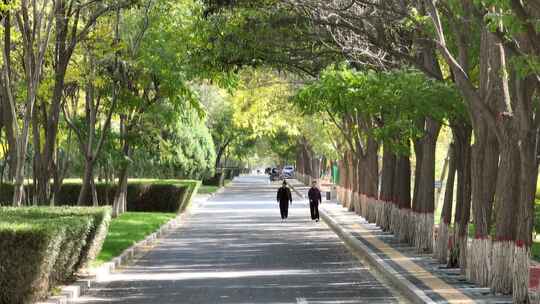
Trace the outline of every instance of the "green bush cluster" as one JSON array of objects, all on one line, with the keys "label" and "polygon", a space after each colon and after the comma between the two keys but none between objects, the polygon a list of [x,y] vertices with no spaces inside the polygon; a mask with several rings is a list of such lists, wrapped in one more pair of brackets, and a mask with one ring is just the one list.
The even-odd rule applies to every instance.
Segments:
[{"label": "green bush cluster", "polygon": [[[127,205],[127,211],[146,212],[180,212],[184,209],[186,204],[198,187],[200,181],[190,180],[178,180],[170,179],[166,180],[148,179],[135,179],[128,182]],[[60,191],[55,199],[56,206],[72,206],[76,205],[81,186],[81,182],[66,182],[62,186]],[[112,205],[115,193],[117,189],[116,185],[112,185],[104,183],[97,183],[96,188],[99,203],[103,206]],[[11,203],[13,192],[13,185],[9,184],[4,184],[0,186],[0,200],[5,206]],[[85,206],[91,206],[92,202],[91,193],[89,193],[85,199]],[[27,193],[32,194],[32,185],[27,185]]]},{"label": "green bush cluster", "polygon": [[0,209],[0,304],[21,304],[30,303],[44,298],[53,287],[71,280],[75,272],[97,256],[100,250],[107,233],[111,214],[110,208],[106,207],[98,208],[76,207],[40,207],[18,208],[5,207]]}]

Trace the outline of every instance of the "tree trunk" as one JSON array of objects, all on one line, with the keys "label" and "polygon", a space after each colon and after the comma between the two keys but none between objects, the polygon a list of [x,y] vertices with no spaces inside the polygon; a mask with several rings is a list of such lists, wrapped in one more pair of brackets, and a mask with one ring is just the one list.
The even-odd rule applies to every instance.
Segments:
[{"label": "tree trunk", "polygon": [[36,96],[36,91],[35,93],[31,88],[27,97],[27,102],[24,120],[23,125],[21,132],[17,137],[17,148],[15,178],[13,200],[13,205],[17,207],[22,206],[23,200],[25,197],[24,181],[25,177],[25,168],[26,154],[28,146],[30,123],[33,110],[33,107]]},{"label": "tree trunk", "polygon": [[[56,148],[60,113],[62,101],[64,94],[66,72],[78,39],[83,38],[74,33],[69,33],[70,27],[72,31],[77,31],[78,14],[81,12],[79,11],[70,16],[67,11],[66,1],[60,1],[54,6],[55,14],[55,50],[56,60],[53,61],[54,75],[54,84],[52,97],[50,101],[50,107],[43,103],[43,107],[47,107],[47,114],[44,121],[45,139],[43,151],[37,151],[34,153],[41,153],[41,160],[38,181],[42,184],[36,185],[37,193],[37,199],[44,202],[51,199],[50,190],[50,181],[56,170],[59,170],[54,161],[54,155]],[[70,24],[70,18],[73,18],[73,24]]]},{"label": "tree trunk", "polygon": [[92,191],[92,185],[94,177],[94,163],[92,159],[86,158],[85,161],[84,171],[82,183],[77,202],[78,207],[79,206],[83,206],[88,205],[89,191]]},{"label": "tree trunk", "polygon": [[49,189],[50,184],[48,180],[46,165],[42,157],[43,156],[41,152],[42,146],[40,130],[40,120],[39,113],[42,108],[36,106],[36,110],[32,116],[32,126],[33,136],[32,136],[34,152],[33,162],[34,188],[33,200],[34,205],[41,204],[49,203],[47,199],[49,196],[50,187]]},{"label": "tree trunk", "polygon": [[[492,273],[491,288],[493,292],[510,293],[513,287],[517,287],[513,294],[513,303],[528,303],[528,274],[529,248],[526,241],[530,236],[533,203],[537,176],[537,160],[533,148],[534,144],[529,144],[536,136],[538,121],[538,112],[528,94],[538,89],[538,75],[534,75],[534,85],[527,84],[527,74],[515,72],[516,64],[507,64],[517,57],[527,56],[538,57],[540,49],[533,46],[538,39],[534,28],[513,34],[520,54],[513,49],[507,50],[507,43],[492,33],[486,26],[482,24],[482,38],[480,48],[481,91],[477,91],[471,81],[467,69],[457,63],[445,43],[444,31],[435,1],[429,1],[429,6],[442,53],[455,75],[456,81],[463,94],[471,104],[471,108],[482,112],[492,129],[496,132],[500,151],[500,159],[495,196],[496,228],[492,254]],[[510,6],[518,19],[523,23],[529,16],[519,1],[512,1]],[[487,96],[498,100],[497,104],[488,108],[484,102]],[[492,11],[490,7],[490,13],[500,13],[496,8]]]},{"label": "tree trunk", "polygon": [[310,149],[306,140],[304,138],[303,141],[303,146],[302,144],[303,152],[303,162],[304,160],[303,166],[306,177],[307,178],[309,178],[309,176],[312,176],[312,156],[310,152]]},{"label": "tree trunk", "polygon": [[92,201],[92,205],[95,207],[97,207],[99,206],[99,202],[98,197],[97,190],[93,176],[92,175],[91,184]]},{"label": "tree trunk", "polygon": [[394,209],[393,218],[391,222],[394,232],[398,235],[401,242],[411,242],[414,234],[414,228],[412,219],[411,204],[411,165],[409,156],[405,155],[400,155],[397,160],[396,165],[396,171],[394,195],[395,195],[394,200],[396,208]]},{"label": "tree trunk", "polygon": [[536,140],[538,129],[534,119],[538,120],[538,112],[534,113],[532,109],[534,102],[534,97],[538,92],[540,85],[533,75],[523,78],[520,73],[512,69],[511,78],[511,86],[513,94],[513,100],[517,100],[516,115],[516,124],[519,125],[517,145],[520,160],[519,165],[519,194],[517,204],[517,223],[515,239],[515,248],[513,260],[513,303],[529,303],[528,289],[533,227],[535,215],[534,208],[537,185],[538,173],[537,144]]},{"label": "tree trunk", "polygon": [[[54,10],[47,10],[47,6],[41,6],[34,2],[31,4],[27,3],[25,9],[32,12],[32,20],[29,18],[19,19],[19,27],[24,43],[22,43],[25,71],[26,93],[22,123],[22,128],[18,127],[16,116],[15,101],[12,96],[10,98],[10,111],[12,112],[13,122],[12,130],[15,135],[17,143],[17,151],[15,175],[15,186],[13,200],[14,206],[21,206],[24,195],[23,185],[25,173],[25,159],[28,147],[29,133],[38,91],[42,78],[42,70],[44,66],[44,60],[52,30],[52,26],[54,14]],[[40,24],[36,24],[37,19],[41,20]],[[8,89],[8,95],[11,95],[11,89]],[[9,81],[6,86],[10,87]]]},{"label": "tree trunk", "polygon": [[358,214],[360,214],[361,210],[360,199],[361,192],[361,188],[359,184],[360,174],[360,161],[357,155],[353,155],[352,160],[352,165],[351,163],[352,169],[352,197],[351,195],[352,202],[351,204],[352,208],[350,209]]},{"label": "tree trunk", "polygon": [[70,129],[68,132],[67,141],[68,149],[64,152],[59,148],[57,148],[55,153],[54,160],[57,169],[53,173],[53,183],[51,187],[51,199],[50,197],[51,206],[56,204],[57,199],[62,187],[63,182],[68,172],[71,163],[70,154],[71,156],[71,151],[70,147],[72,146],[72,133]]},{"label": "tree trunk", "polygon": [[415,227],[414,245],[419,252],[431,253],[433,249],[433,235],[434,213],[434,195],[435,191],[434,187],[435,177],[435,164],[436,144],[441,125],[440,123],[430,118],[426,118],[426,132],[424,136],[420,141],[421,154],[420,175],[415,178],[420,180],[414,185],[419,187],[414,191],[417,198],[413,203],[413,207]]},{"label": "tree trunk", "polygon": [[4,156],[2,165],[0,169],[0,185],[6,184],[5,183],[5,171],[8,159],[8,154],[6,150],[4,148]]},{"label": "tree trunk", "polygon": [[349,155],[350,151],[346,151],[343,153],[342,168],[342,196],[341,203],[343,207],[346,207],[347,194],[348,190],[349,182]]},{"label": "tree trunk", "polygon": [[302,182],[304,182],[302,176],[303,176],[302,155],[300,145],[300,143],[298,143],[296,147],[296,153],[295,168],[296,178]]},{"label": "tree trunk", "polygon": [[112,184],[113,184],[114,178],[112,175],[112,171],[109,166],[106,166],[103,171],[104,171],[105,179],[105,185],[106,183],[105,192],[105,204],[111,204],[111,206],[113,202],[111,202],[110,197],[110,192]]},{"label": "tree trunk", "polygon": [[422,160],[423,156],[422,142],[420,138],[414,141],[413,148],[414,146],[415,160],[414,174],[413,176],[414,180],[412,202],[411,209],[414,213],[419,207],[420,203],[420,193],[419,193],[421,178],[421,169],[423,162]]},{"label": "tree trunk", "polygon": [[394,177],[396,169],[396,156],[387,143],[383,146],[383,162],[381,176],[381,184],[379,198],[379,202],[382,206],[379,214],[377,222],[381,228],[385,231],[389,231],[391,222],[392,203],[394,195],[393,191],[394,183]]},{"label": "tree trunk", "polygon": [[[513,297],[515,303],[528,303],[528,266],[531,238],[534,196],[536,191],[537,167],[537,161],[535,157],[535,141],[537,129],[535,118],[537,112],[533,110],[533,97],[538,86],[536,77],[524,77],[520,72],[516,72],[514,66],[508,64],[514,55],[512,51],[508,51],[502,42],[497,41],[494,46],[494,73],[498,73],[497,86],[503,94],[501,100],[497,106],[498,115],[496,123],[501,154],[499,177],[496,194],[497,220],[493,259],[493,271],[492,290],[505,293],[514,292]],[[516,213],[522,217],[509,216]],[[500,265],[504,263],[509,265]]]},{"label": "tree trunk", "polygon": [[452,245],[450,241],[450,231],[452,214],[454,187],[456,172],[456,158],[455,145],[451,142],[449,149],[449,160],[448,175],[446,183],[444,199],[440,221],[438,235],[434,257],[439,263],[444,264],[448,263],[448,251]]},{"label": "tree trunk", "polygon": [[[13,129],[11,126],[13,125],[13,118],[10,109],[9,103],[7,100],[3,100],[1,105],[2,109],[2,118],[7,141],[8,149],[7,155],[8,171],[8,180],[12,181],[15,176],[16,167],[17,143]],[[5,90],[5,86],[1,89]],[[7,99],[7,97],[4,98]]]},{"label": "tree trunk", "polygon": [[456,149],[457,180],[457,200],[456,204],[460,205],[460,209],[457,215],[459,219],[456,223],[454,233],[457,233],[455,245],[459,254],[459,258],[458,260],[460,268],[463,274],[466,272],[467,253],[468,245],[468,228],[470,219],[471,203],[471,170],[470,166],[471,160],[471,127],[464,125],[460,125],[456,126],[453,126],[453,131],[456,145]]},{"label": "tree trunk", "polygon": [[[12,73],[11,64],[11,51],[12,47],[11,40],[11,14],[9,10],[5,12],[4,23],[4,71],[2,79],[3,81],[2,90],[3,100],[1,104],[3,125],[4,126],[8,145],[8,162],[9,164],[8,179],[12,181],[15,175],[16,167],[17,144],[15,131],[13,127],[13,112],[11,111],[9,98],[10,98],[8,90],[10,90]],[[8,0],[4,0],[4,4],[8,4]]]},{"label": "tree trunk", "polygon": [[471,164],[472,180],[472,201],[473,221],[475,228],[475,237],[471,242],[470,249],[468,253],[467,270],[467,278],[472,281],[482,286],[489,286],[491,279],[491,267],[492,243],[490,236],[491,222],[494,196],[497,180],[496,180],[499,162],[499,152],[497,140],[493,132],[489,130],[485,122],[477,119],[475,131],[475,140],[472,150],[472,160]]},{"label": "tree trunk", "polygon": [[357,214],[367,219],[368,207],[367,186],[367,182],[366,182],[368,178],[367,173],[367,167],[365,158],[360,153],[357,157],[356,170],[357,178],[358,200],[359,209]]},{"label": "tree trunk", "polygon": [[[60,106],[63,94],[65,73],[67,68],[67,62],[61,62],[59,67],[55,67],[55,85],[53,91],[51,106],[46,116],[45,129],[46,129],[43,150],[36,150],[35,153],[40,153],[39,158],[40,159],[39,164],[35,171],[37,175],[36,179],[39,183],[35,186],[36,194],[35,199],[40,202],[49,202],[51,197],[50,192],[50,183],[54,170],[58,170],[57,166],[55,166],[54,157],[54,153],[56,146],[60,110]],[[62,61],[70,59],[62,58]]]},{"label": "tree trunk", "polygon": [[112,216],[117,217],[123,213],[127,210],[127,193],[128,173],[130,152],[130,148],[128,140],[128,128],[126,125],[126,119],[127,119],[125,115],[121,115],[120,120],[120,132],[123,142],[123,147],[122,149],[124,160],[121,166],[118,176],[118,187],[115,196],[113,206],[113,212]]},{"label": "tree trunk", "polygon": [[224,152],[228,145],[228,141],[227,143],[219,147],[218,152],[217,151],[215,165],[216,171],[219,168],[221,160],[222,157]]},{"label": "tree trunk", "polygon": [[342,153],[342,157],[343,158],[338,161],[339,173],[339,178],[338,197],[338,201],[342,203],[343,204],[344,199],[344,195],[346,180],[346,172],[345,161],[345,157]]},{"label": "tree trunk", "polygon": [[313,178],[311,179],[318,180],[320,177],[320,172],[321,160],[317,157],[313,157],[312,160],[312,168],[313,168],[311,177]]},{"label": "tree trunk", "polygon": [[[518,201],[519,197],[520,170],[519,165],[519,152],[516,146],[510,141],[505,144],[501,143],[500,166],[497,179],[497,187],[495,195],[496,217],[496,231],[493,245],[492,266],[492,275],[491,288],[493,292],[497,293],[510,294],[512,291],[513,274],[512,267],[513,263],[516,217],[510,215],[515,213],[516,207],[514,203]],[[510,140],[507,135],[506,139]]]},{"label": "tree trunk", "polygon": [[401,184],[404,183],[405,175],[403,168],[403,162],[402,158],[407,156],[397,154],[396,157],[392,189],[393,194],[391,198],[391,209],[389,231],[394,234],[402,241],[400,233],[401,225],[403,224],[402,217],[402,213],[400,207],[400,192]]},{"label": "tree trunk", "polygon": [[114,200],[113,207],[112,217],[115,218],[119,216],[124,213],[127,209],[127,186],[128,178],[127,174],[128,168],[128,164],[124,163],[121,168],[119,172],[119,176],[118,185]]},{"label": "tree trunk", "polygon": [[28,136],[28,130],[26,127],[26,134],[17,140],[17,155],[16,159],[14,191],[13,200],[13,205],[17,207],[22,206],[23,201],[25,197],[24,180],[25,176],[25,160],[27,144]]},{"label": "tree trunk", "polygon": [[352,211],[352,203],[354,187],[354,180],[356,167],[355,169],[354,164],[354,157],[353,152],[349,151],[348,155],[347,164],[347,187],[345,203],[346,208],[350,211]]},{"label": "tree trunk", "polygon": [[520,190],[518,205],[516,235],[515,248],[513,263],[513,303],[529,303],[528,295],[529,271],[531,254],[533,223],[534,225],[534,206],[538,173],[538,163],[535,152],[536,144],[535,134],[531,132],[528,136],[522,137],[521,144],[518,149],[520,154],[520,174],[519,176]]},{"label": "tree trunk", "polygon": [[379,182],[378,157],[379,143],[373,138],[368,136],[365,154],[362,158],[364,183],[363,184],[365,188],[364,192],[366,199],[366,213],[364,213],[364,217],[371,223],[375,223],[377,217],[378,211],[380,208],[377,202],[378,190]]}]

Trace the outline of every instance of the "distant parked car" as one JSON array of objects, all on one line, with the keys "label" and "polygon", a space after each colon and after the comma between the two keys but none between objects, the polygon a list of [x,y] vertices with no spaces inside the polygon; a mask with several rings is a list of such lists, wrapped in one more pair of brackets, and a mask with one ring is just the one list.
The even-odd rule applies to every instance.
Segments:
[{"label": "distant parked car", "polygon": [[286,166],[282,169],[282,173],[284,177],[285,178],[290,178],[294,176],[294,167],[292,166]]}]

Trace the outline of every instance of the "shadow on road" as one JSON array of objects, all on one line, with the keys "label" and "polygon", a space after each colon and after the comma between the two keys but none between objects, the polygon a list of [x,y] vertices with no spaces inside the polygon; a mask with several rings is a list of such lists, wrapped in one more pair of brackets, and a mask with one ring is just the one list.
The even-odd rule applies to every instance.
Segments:
[{"label": "shadow on road", "polygon": [[341,242],[324,224],[312,222],[309,218],[309,210],[296,197],[287,222],[281,222],[275,196],[279,184],[269,184],[264,176],[239,178],[224,191],[199,207],[185,225],[161,240],[158,245],[145,256],[132,265],[115,274],[77,303],[153,303],[157,304],[180,303],[275,303],[394,303],[398,302],[387,287],[382,285],[371,273],[352,256]]}]

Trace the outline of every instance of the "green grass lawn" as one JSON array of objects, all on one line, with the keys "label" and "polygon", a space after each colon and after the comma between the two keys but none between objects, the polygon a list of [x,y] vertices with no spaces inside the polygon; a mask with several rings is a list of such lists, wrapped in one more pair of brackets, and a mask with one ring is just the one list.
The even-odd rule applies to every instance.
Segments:
[{"label": "green grass lawn", "polygon": [[215,192],[220,188],[217,186],[205,185],[201,185],[198,190],[198,193],[201,194],[210,194]]},{"label": "green grass lawn", "polygon": [[165,223],[177,215],[174,213],[157,213],[135,212],[126,212],[111,222],[108,234],[104,242],[103,248],[97,258],[92,264],[92,266],[97,266],[114,258],[122,253],[122,251],[126,249],[135,243],[143,239],[148,235],[152,233]]}]

